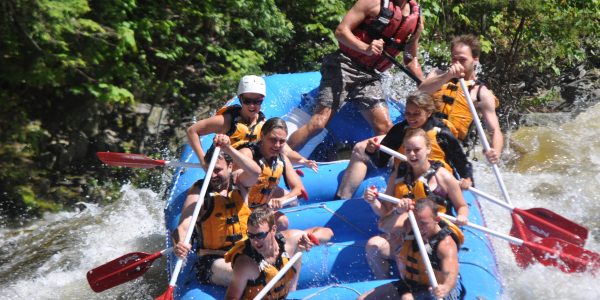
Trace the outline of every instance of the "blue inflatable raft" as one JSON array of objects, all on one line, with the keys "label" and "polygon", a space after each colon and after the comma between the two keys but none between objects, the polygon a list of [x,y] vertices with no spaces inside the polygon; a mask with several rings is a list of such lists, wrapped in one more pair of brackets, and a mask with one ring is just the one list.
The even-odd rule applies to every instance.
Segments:
[{"label": "blue inflatable raft", "polygon": [[[333,158],[331,149],[340,143],[354,144],[373,135],[366,121],[348,104],[331,121],[326,131],[309,142],[300,152],[305,155],[322,162],[317,173],[303,167],[303,181],[309,196],[309,201],[301,201],[300,205],[282,210],[288,216],[290,228],[304,229],[316,226],[326,226],[334,231],[335,236],[329,243],[315,247],[303,256],[297,290],[288,295],[289,299],[353,299],[362,293],[391,280],[375,280],[367,264],[364,249],[365,243],[370,237],[379,233],[376,224],[376,216],[360,197],[364,192],[364,188],[373,185],[384,187],[387,175],[384,170],[372,170],[355,194],[356,199],[331,201],[349,161],[325,161]],[[284,116],[290,128],[301,125],[306,121],[321,75],[315,71],[310,73],[275,75],[266,77],[267,93],[262,109],[267,117]],[[460,272],[466,291],[466,299],[494,299],[500,296],[502,288],[494,251],[488,237],[464,227],[465,241],[459,252]],[[165,219],[167,230],[167,247],[173,246],[168,233],[177,228],[180,213],[187,191],[195,181],[205,177],[202,169],[180,169],[176,170],[165,210]],[[175,293],[176,299],[223,299],[225,288],[200,284],[196,279],[193,267],[196,257],[191,253],[188,262],[179,276]],[[464,195],[470,209],[470,221],[476,224],[485,225],[479,204],[470,192],[465,191]],[[401,121],[403,107],[393,100],[388,100],[390,114],[394,123]],[[197,162],[197,158],[188,144],[184,149],[180,159],[186,162]],[[202,138],[203,147],[208,148],[213,140],[212,135]],[[168,268],[170,273],[176,261],[176,257],[170,254]]]}]

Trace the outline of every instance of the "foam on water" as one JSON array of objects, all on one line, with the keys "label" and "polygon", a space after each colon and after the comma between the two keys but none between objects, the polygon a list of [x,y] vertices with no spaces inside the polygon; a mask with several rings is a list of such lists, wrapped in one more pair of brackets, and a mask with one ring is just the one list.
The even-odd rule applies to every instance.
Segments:
[{"label": "foam on water", "polygon": [[[600,112],[599,104],[570,122],[551,128],[538,127],[524,128],[511,134],[511,140],[525,147],[525,153],[511,156],[500,169],[513,204],[520,208],[545,207],[588,228],[591,233],[584,248],[596,252],[600,252],[600,224],[596,215],[600,212],[598,201],[600,190],[599,178],[600,160],[598,153],[600,146],[597,137],[600,133],[600,119],[596,117]],[[588,273],[564,273],[557,269],[537,264],[524,270],[516,265],[514,255],[505,241],[494,238],[495,248],[499,258],[500,268],[505,288],[505,299],[531,299],[535,298],[556,299],[600,299],[600,292],[597,287],[598,277]],[[481,201],[489,227],[508,234],[512,223],[508,211],[489,202]],[[496,180],[488,165],[479,161],[475,166],[475,176],[479,187],[502,199]]]},{"label": "foam on water", "polygon": [[[159,195],[147,189],[133,189],[128,184],[122,187],[123,197],[111,205],[103,207],[91,204],[84,204],[87,208],[80,212],[49,214],[39,221],[6,239],[3,237],[9,235],[9,231],[2,231],[2,257],[13,258],[4,262],[0,270],[1,299],[113,299],[119,297],[140,299],[149,297],[148,288],[143,281],[126,284],[96,295],[89,287],[86,278],[87,271],[129,252],[156,252],[164,240],[164,223],[162,213],[163,202]],[[16,270],[16,276],[10,274],[12,270]],[[158,264],[158,270],[162,271],[162,267]]]}]

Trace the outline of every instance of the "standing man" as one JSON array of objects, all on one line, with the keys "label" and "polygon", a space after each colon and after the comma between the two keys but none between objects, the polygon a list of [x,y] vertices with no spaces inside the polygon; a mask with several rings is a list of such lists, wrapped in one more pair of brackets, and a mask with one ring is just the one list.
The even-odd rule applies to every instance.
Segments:
[{"label": "standing man", "polygon": [[477,79],[476,68],[478,64],[481,51],[481,47],[478,37],[471,35],[463,35],[454,37],[451,43],[452,64],[446,72],[438,69],[430,73],[419,87],[420,90],[433,95],[437,110],[447,116],[448,120],[458,129],[458,138],[463,141],[468,138],[472,125],[473,117],[471,113],[465,96],[457,80],[459,78],[464,78],[470,91],[471,98],[478,112],[482,117],[488,133],[491,137],[491,149],[484,153],[488,161],[493,164],[498,162],[502,151],[504,142],[497,115],[495,110],[499,103],[494,94],[482,82]]},{"label": "standing man", "polygon": [[[431,198],[417,199],[416,203],[405,201],[398,205],[396,209],[380,220],[380,228],[387,233],[395,242],[392,252],[401,275],[399,280],[385,284],[369,291],[359,297],[360,300],[369,299],[431,299],[429,298],[451,300],[464,298],[464,291],[459,280],[459,263],[458,259],[459,239],[441,218],[437,216],[438,206]],[[425,266],[405,212],[414,208],[417,223],[429,257],[436,280],[440,284],[434,289],[430,289],[431,284],[427,275]]]},{"label": "standing man", "polygon": [[320,83],[318,101],[314,113],[309,122],[300,128],[291,135],[288,144],[294,149],[300,149],[306,141],[325,127],[335,112],[348,101],[355,102],[362,115],[370,124],[376,135],[384,135],[392,125],[380,80],[380,73],[386,70],[394,63],[384,55],[384,51],[393,56],[404,52],[403,60],[408,69],[419,78],[424,78],[417,57],[419,35],[423,28],[418,4],[413,0],[358,0],[344,17],[336,29],[335,35],[339,43],[340,49],[324,58],[321,69],[322,78]]},{"label": "standing man", "polygon": [[[236,242],[245,238],[247,231],[247,221],[251,212],[245,201],[246,195],[245,189],[237,189],[234,184],[248,186],[255,183],[261,171],[258,164],[238,151],[231,145],[229,136],[222,134],[216,134],[213,140],[213,144],[222,149],[212,174],[208,174],[205,180],[210,180],[209,185],[205,199],[199,199],[202,180],[195,183],[190,189],[183,206],[180,221],[176,230],[172,235],[175,243],[174,252],[179,258],[186,258],[192,246],[182,242],[190,225],[195,227],[196,235],[199,239],[198,245],[196,266],[198,282],[226,286],[231,282],[232,272],[231,264],[225,262],[224,255]],[[195,206],[198,201],[203,202],[196,224],[190,224]],[[212,150],[204,158],[210,162]],[[233,173],[234,164],[240,168]]]}]

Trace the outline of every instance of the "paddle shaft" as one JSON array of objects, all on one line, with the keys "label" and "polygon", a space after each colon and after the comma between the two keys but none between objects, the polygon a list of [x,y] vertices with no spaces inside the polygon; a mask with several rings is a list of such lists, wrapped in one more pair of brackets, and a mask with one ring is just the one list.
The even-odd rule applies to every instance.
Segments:
[{"label": "paddle shaft", "polygon": [[416,75],[409,70],[394,57],[387,52],[383,50],[383,55],[389,60],[396,66],[399,68],[408,76],[419,86],[422,82]]},{"label": "paddle shaft", "polygon": [[419,228],[417,224],[416,219],[412,210],[409,210],[408,213],[409,220],[411,224],[412,229],[414,233],[415,239],[417,242],[421,256],[425,265],[428,277],[432,287],[435,289],[438,285],[432,266],[421,235]]},{"label": "paddle shaft", "polygon": [[[475,123],[478,134],[483,145],[485,152],[491,149],[490,145],[484,132],[477,112],[471,97],[470,92],[467,87],[464,79],[460,77],[459,81],[473,117],[473,122]],[[498,184],[505,199],[508,204],[512,206],[512,202],[508,193],[506,187],[502,178],[499,170],[497,164],[492,164],[492,169],[497,180]]]},{"label": "paddle shaft", "polygon": [[285,274],[302,256],[302,252],[297,252],[280,271],[275,275],[259,293],[252,299],[254,300],[258,300],[262,299]]},{"label": "paddle shaft", "polygon": [[297,200],[299,198],[296,196],[294,196],[281,202],[281,208],[283,208],[288,205]]},{"label": "paddle shaft", "polygon": [[[408,215],[411,226],[414,233],[415,239],[417,242],[421,256],[425,265],[428,277],[431,284],[433,288],[436,288],[438,285],[433,269],[423,241],[421,235],[420,231],[416,222],[416,219],[412,210],[408,210]],[[382,200],[397,204],[399,203],[400,199],[394,197],[386,194],[381,193],[377,193],[377,197]]]},{"label": "paddle shaft", "polygon": [[[210,180],[209,181],[210,177],[213,172],[217,160],[218,160],[220,151],[220,147],[216,147],[207,170],[205,178],[202,185],[198,200],[195,205],[194,211],[185,236],[184,243],[189,243],[191,239],[198,216],[204,201],[205,196],[207,191]],[[184,260],[178,257],[175,267],[173,271],[171,279],[169,283],[169,287],[175,287],[180,272],[183,265]]]},{"label": "paddle shaft", "polygon": [[[476,229],[494,236],[503,239],[520,246],[524,244],[524,241],[520,239],[513,237],[512,236],[500,233],[479,225],[471,223],[472,222],[467,222],[466,226]],[[448,219],[454,222],[456,221],[456,218],[452,216],[441,213],[438,213],[438,216]]]},{"label": "paddle shaft", "polygon": [[202,164],[196,163],[191,163],[176,161],[163,161],[165,162],[165,166],[179,167],[192,168],[202,168]]}]

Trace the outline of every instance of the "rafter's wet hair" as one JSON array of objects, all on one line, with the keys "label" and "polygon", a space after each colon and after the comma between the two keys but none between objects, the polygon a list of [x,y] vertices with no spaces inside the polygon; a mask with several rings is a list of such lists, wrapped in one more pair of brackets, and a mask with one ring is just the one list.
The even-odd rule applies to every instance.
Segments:
[{"label": "rafter's wet hair", "polygon": [[424,140],[427,148],[431,148],[431,139],[428,135],[426,131],[421,128],[410,128],[408,129],[407,129],[403,140],[403,144],[407,144],[406,143],[410,138],[414,137],[419,136],[423,137]]},{"label": "rafter's wet hair", "polygon": [[453,50],[455,46],[459,44],[463,44],[469,47],[474,58],[479,58],[481,53],[481,46],[479,38],[474,35],[470,34],[467,34],[463,35],[456,36],[452,39],[451,44],[451,50]]},{"label": "rafter's wet hair", "polygon": [[249,217],[247,222],[248,226],[259,227],[263,223],[267,223],[270,229],[275,223],[275,215],[272,209],[268,205],[264,205],[258,207],[254,209]]},{"label": "rafter's wet hair", "polygon": [[285,121],[282,119],[278,117],[274,117],[267,120],[262,127],[261,132],[262,130],[262,136],[265,136],[275,129],[283,129],[287,134],[288,130],[287,125]]},{"label": "rafter's wet hair", "polygon": [[406,99],[406,104],[411,103],[415,105],[420,109],[424,111],[428,114],[432,113],[434,112],[436,108],[432,96],[428,94],[418,90],[409,94]]},{"label": "rafter's wet hair", "polygon": [[424,210],[427,207],[431,208],[432,211],[434,216],[437,216],[437,214],[439,210],[439,205],[435,202],[437,201],[436,197],[440,197],[436,195],[429,195],[428,197],[424,198],[418,199],[415,204],[415,210],[416,212],[420,212]]},{"label": "rafter's wet hair", "polygon": [[[205,163],[209,164],[215,150],[215,148],[213,145],[206,153],[204,160],[205,160]],[[231,164],[233,161],[232,157],[229,155],[221,151],[219,155],[225,159],[228,164]]]}]

